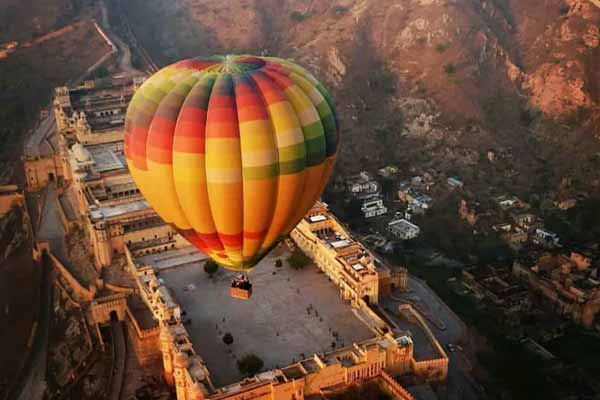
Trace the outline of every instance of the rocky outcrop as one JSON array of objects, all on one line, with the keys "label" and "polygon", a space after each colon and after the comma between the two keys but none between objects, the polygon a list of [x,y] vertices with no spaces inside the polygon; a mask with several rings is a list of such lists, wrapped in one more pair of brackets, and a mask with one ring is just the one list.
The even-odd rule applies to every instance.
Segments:
[{"label": "rocky outcrop", "polygon": [[[209,40],[194,39],[194,43],[214,43],[209,50],[236,51],[271,54],[295,59],[315,72],[334,93],[343,120],[350,122],[346,137],[351,147],[354,136],[364,145],[370,131],[395,111],[404,98],[409,105],[416,98],[426,99],[437,105],[435,112],[425,112],[408,118],[400,108],[404,125],[395,130],[395,135],[440,138],[446,135],[439,127],[446,116],[487,123],[502,110],[510,109],[510,117],[497,118],[519,126],[519,109],[539,110],[549,119],[565,119],[580,109],[598,107],[600,73],[591,68],[600,46],[600,10],[588,0],[546,0],[543,11],[535,0],[493,0],[471,1],[445,0],[310,0],[248,0],[244,2],[224,2],[220,0],[177,0],[181,16],[167,18],[163,26],[189,26],[194,21]],[[182,46],[186,40],[180,30],[170,30],[179,39],[168,41],[172,48]],[[132,0],[138,7],[150,7],[137,0]],[[160,2],[160,9],[172,7]],[[149,0],[153,5],[159,0]]]},{"label": "rocky outcrop", "polygon": [[577,61],[569,61],[563,64],[552,64],[548,63],[542,64],[534,73],[530,74],[522,87],[531,93],[530,102],[534,107],[541,110],[550,115],[561,115],[578,110],[581,106],[585,108],[592,106],[593,103],[589,96],[584,89],[585,82],[583,78],[584,74],[583,67],[581,63]]},{"label": "rocky outcrop", "polygon": [[327,53],[327,58],[328,66],[327,70],[329,81],[333,82],[336,87],[339,87],[343,80],[347,72],[347,68],[345,64],[342,60],[340,56],[338,48],[332,47]]},{"label": "rocky outcrop", "polygon": [[20,247],[27,238],[27,234],[25,228],[23,220],[23,214],[21,210],[17,208],[15,208],[0,218],[0,264],[10,256],[14,251]]}]

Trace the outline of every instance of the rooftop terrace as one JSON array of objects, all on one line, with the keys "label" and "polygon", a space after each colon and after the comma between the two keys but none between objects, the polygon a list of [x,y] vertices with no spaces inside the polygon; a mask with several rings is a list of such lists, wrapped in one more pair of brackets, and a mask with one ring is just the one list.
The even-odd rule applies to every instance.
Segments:
[{"label": "rooftop terrace", "polygon": [[140,200],[132,202],[109,206],[102,206],[90,212],[91,220],[98,220],[104,218],[111,218],[124,215],[138,211],[146,210],[150,208],[149,204],[144,200]]},{"label": "rooftop terrace", "polygon": [[96,171],[101,173],[118,170],[126,170],[126,162],[123,154],[116,151],[108,146],[98,145],[96,146],[88,146],[87,148],[94,162]]}]

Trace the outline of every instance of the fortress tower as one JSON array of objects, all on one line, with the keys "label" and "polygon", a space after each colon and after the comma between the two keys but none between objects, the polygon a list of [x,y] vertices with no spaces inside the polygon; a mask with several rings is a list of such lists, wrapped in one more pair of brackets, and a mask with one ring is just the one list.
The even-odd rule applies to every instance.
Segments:
[{"label": "fortress tower", "polygon": [[93,245],[95,249],[95,260],[97,269],[110,266],[112,261],[112,246],[110,241],[110,237],[108,233],[106,221],[101,220],[94,223],[93,236]]},{"label": "fortress tower", "polygon": [[175,386],[177,397],[177,399],[182,399],[187,400],[188,398],[186,395],[186,383],[185,376],[186,370],[189,365],[189,360],[188,355],[182,352],[179,352],[174,355],[173,360]]},{"label": "fortress tower", "polygon": [[171,386],[174,384],[173,367],[173,363],[171,350],[171,346],[172,338],[169,332],[167,327],[162,326],[160,334],[160,344],[161,350],[163,357],[163,364],[165,381]]}]

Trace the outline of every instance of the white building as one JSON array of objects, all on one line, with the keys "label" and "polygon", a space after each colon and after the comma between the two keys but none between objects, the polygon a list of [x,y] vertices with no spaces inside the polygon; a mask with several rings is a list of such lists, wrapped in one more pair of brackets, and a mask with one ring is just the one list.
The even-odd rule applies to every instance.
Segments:
[{"label": "white building", "polygon": [[348,179],[347,184],[348,191],[349,191],[354,195],[359,196],[357,195],[376,193],[379,191],[379,186],[377,182],[365,171]]},{"label": "white building", "polygon": [[462,181],[455,177],[451,177],[447,179],[447,182],[450,187],[455,188],[461,189],[464,187],[464,183]]},{"label": "white building", "polygon": [[362,205],[361,210],[363,213],[365,218],[370,218],[383,215],[387,213],[387,208],[384,204],[382,199],[376,197],[371,200],[365,201]]},{"label": "white building", "polygon": [[556,233],[545,230],[546,229],[536,228],[533,239],[535,243],[550,247],[560,246],[559,240],[560,241],[559,237]]},{"label": "white building", "polygon": [[409,203],[414,207],[412,208],[419,208],[424,211],[428,210],[431,207],[433,200],[430,196],[426,195],[420,195],[416,197]]},{"label": "white building", "polygon": [[500,207],[504,209],[517,208],[522,208],[523,204],[523,203],[518,197],[514,196],[500,196],[495,199],[495,200]]},{"label": "white building", "polygon": [[408,240],[416,238],[420,233],[420,228],[416,225],[412,223],[405,219],[401,219],[392,221],[388,225],[388,229],[394,236],[403,240]]}]

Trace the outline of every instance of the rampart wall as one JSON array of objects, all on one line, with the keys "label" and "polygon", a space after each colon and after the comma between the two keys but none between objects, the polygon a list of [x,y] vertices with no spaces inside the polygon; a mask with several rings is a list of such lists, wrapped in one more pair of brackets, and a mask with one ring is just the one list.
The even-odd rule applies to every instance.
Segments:
[{"label": "rampart wall", "polygon": [[415,398],[394,379],[389,374],[382,370],[379,377],[379,381],[383,388],[389,392],[393,395],[395,399],[402,400],[415,400]]},{"label": "rampart wall", "polygon": [[90,301],[94,298],[95,294],[95,290],[86,288],[75,278],[55,255],[50,251],[48,251],[48,255],[55,270],[66,280],[73,291],[75,296],[79,300]]}]

